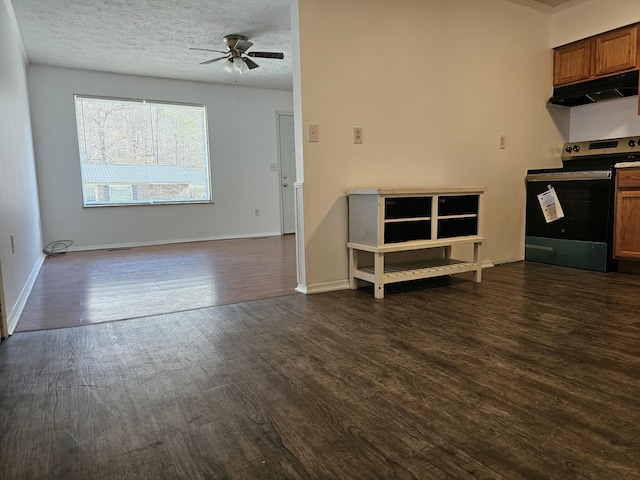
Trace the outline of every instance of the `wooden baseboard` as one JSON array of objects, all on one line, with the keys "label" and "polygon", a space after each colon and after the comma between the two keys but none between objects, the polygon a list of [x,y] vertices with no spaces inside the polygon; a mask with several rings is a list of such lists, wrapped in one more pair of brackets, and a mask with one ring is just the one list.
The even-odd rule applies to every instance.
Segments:
[{"label": "wooden baseboard", "polygon": [[619,259],[618,262],[618,271],[622,273],[627,273],[631,274],[640,275],[640,261],[630,260],[623,260]]},{"label": "wooden baseboard", "polygon": [[307,294],[311,294],[324,293],[333,291],[344,290],[349,289],[349,285],[348,279],[330,282],[325,282],[311,285],[299,284],[295,290],[299,293]]}]

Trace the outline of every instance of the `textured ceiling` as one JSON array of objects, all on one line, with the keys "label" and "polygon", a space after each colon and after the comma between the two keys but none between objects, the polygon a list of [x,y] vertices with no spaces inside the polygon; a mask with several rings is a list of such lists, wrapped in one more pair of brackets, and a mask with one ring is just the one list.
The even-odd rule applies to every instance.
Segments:
[{"label": "textured ceiling", "polygon": [[[292,90],[292,57],[289,0],[55,0],[10,0],[30,63],[91,70],[208,82],[236,84],[257,87]],[[217,53],[189,50],[190,47],[226,50],[222,38],[228,34],[243,34],[255,45],[248,50],[284,52],[285,59],[253,59],[261,66],[242,75],[230,74],[223,69],[223,62],[199,66],[202,61],[221,56]]]},{"label": "textured ceiling", "polygon": [[[35,0],[10,0],[30,63],[90,70],[218,83],[237,84],[245,86],[292,90],[292,55],[289,0]],[[190,47],[225,50],[223,37],[229,34],[242,34],[255,44],[250,50],[284,52],[285,60],[267,59],[254,59],[261,66],[242,75],[231,74],[223,70],[223,61],[201,66],[199,63],[221,55],[214,52],[192,51]],[[525,0],[532,4],[537,3],[550,8],[576,0]]]}]

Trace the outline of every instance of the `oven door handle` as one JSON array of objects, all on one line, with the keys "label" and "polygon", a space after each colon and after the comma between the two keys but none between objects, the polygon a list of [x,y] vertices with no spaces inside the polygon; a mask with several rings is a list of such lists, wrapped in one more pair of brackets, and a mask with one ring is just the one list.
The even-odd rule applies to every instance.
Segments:
[{"label": "oven door handle", "polygon": [[610,170],[606,170],[604,171],[589,171],[565,173],[552,173],[530,174],[526,176],[526,182],[538,182],[561,181],[590,180],[598,179],[609,180],[613,177]]}]

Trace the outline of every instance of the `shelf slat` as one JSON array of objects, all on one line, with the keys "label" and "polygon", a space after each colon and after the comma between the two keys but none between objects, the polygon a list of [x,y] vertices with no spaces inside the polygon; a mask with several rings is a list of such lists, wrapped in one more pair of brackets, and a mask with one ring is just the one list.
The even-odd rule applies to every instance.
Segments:
[{"label": "shelf slat", "polygon": [[419,217],[399,218],[395,218],[385,219],[384,222],[387,223],[403,223],[407,222],[424,221],[430,221],[432,217],[428,216],[424,216],[426,217]]},{"label": "shelf slat", "polygon": [[[416,262],[409,262],[385,265],[384,269],[383,280],[384,284],[448,275],[473,271],[478,269],[477,263],[473,262],[450,259],[433,259]],[[375,277],[374,267],[363,267],[354,271],[355,277],[372,283]]]},{"label": "shelf slat", "polygon": [[478,214],[466,214],[446,215],[440,215],[438,216],[438,220],[460,219],[469,218],[476,218]]},{"label": "shelf slat", "polygon": [[349,242],[347,246],[358,250],[376,253],[385,253],[406,251],[464,244],[476,243],[480,244],[485,241],[485,237],[475,235],[450,238],[446,238],[435,240],[420,240],[396,243],[386,244],[379,247]]}]

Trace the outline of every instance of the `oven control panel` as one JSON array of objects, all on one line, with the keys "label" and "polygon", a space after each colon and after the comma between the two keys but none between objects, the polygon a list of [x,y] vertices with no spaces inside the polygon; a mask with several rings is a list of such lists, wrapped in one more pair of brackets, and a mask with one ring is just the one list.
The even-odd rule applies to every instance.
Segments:
[{"label": "oven control panel", "polygon": [[563,161],[577,158],[581,158],[593,156],[614,155],[635,154],[640,153],[640,135],[636,136],[593,141],[589,141],[569,143],[565,144],[562,156]]}]

